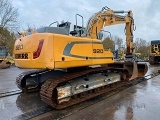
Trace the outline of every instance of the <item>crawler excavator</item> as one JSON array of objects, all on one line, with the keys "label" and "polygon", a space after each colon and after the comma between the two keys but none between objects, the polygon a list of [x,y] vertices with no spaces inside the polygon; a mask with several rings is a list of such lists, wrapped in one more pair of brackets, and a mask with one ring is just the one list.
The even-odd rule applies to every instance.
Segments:
[{"label": "crawler excavator", "polygon": [[153,40],[151,41],[150,50],[149,58],[149,62],[151,65],[155,64],[159,64],[160,62],[160,40]]},{"label": "crawler excavator", "polygon": [[[86,28],[83,25],[83,18],[80,14],[76,14],[82,18],[82,25],[80,28],[77,24],[77,16],[76,19],[76,25],[73,26],[71,32],[71,25],[68,21],[61,24],[57,24],[57,27],[44,27],[29,35],[24,35],[20,38],[16,40],[14,50],[15,61],[15,65],[20,68],[26,68],[35,69],[30,71],[22,73],[17,77],[16,82],[17,86],[24,92],[28,92],[38,90],[40,90],[41,99],[49,105],[57,109],[61,109],[78,103],[94,97],[104,93],[109,90],[121,86],[125,83],[135,79],[139,77],[144,77],[148,69],[146,64],[135,63],[132,53],[133,53],[133,49],[132,45],[133,41],[133,30],[134,20],[132,16],[132,11],[114,11],[107,7],[103,7],[100,11],[96,13],[88,20]],[[105,26],[116,25],[119,24],[125,24],[126,36],[126,41],[127,49],[125,62],[115,62],[114,57],[112,52],[104,50],[102,42],[99,38],[99,34]]]}]

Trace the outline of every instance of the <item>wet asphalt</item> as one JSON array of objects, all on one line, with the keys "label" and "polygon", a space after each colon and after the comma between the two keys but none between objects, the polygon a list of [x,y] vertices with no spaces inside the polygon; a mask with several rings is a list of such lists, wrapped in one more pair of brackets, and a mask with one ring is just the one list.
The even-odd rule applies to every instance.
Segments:
[{"label": "wet asphalt", "polygon": [[[131,120],[160,120],[160,75],[148,80],[140,83],[136,85],[115,94],[108,97],[107,94],[95,98],[62,110],[56,110],[50,107],[40,100],[40,97],[38,93],[31,93],[27,94],[23,93],[17,94],[10,96],[4,97],[0,97],[0,120],[6,120],[10,119],[17,120],[29,119],[36,120],[42,119],[43,120],[53,119],[74,120]],[[16,76],[24,71],[29,71],[26,69],[20,69],[15,67],[11,67],[7,69],[0,69],[0,94],[6,92],[14,91],[18,89],[15,83]],[[149,66],[148,74],[155,72],[160,69],[160,66]]]},{"label": "wet asphalt", "polygon": [[[136,85],[124,90],[121,92],[108,98],[96,103],[67,117],[66,116],[63,120],[111,120],[160,120],[160,76],[156,76],[156,77],[149,80]],[[151,72],[156,71],[160,68],[156,67],[150,66],[148,73],[153,73]]]}]

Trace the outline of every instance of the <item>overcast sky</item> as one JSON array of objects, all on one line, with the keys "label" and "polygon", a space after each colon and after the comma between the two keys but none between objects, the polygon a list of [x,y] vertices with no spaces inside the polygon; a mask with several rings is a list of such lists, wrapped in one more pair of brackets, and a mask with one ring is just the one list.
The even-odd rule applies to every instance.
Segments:
[{"label": "overcast sky", "polygon": [[[160,1],[158,0],[123,0],[123,2],[119,0],[83,0],[85,1],[79,0],[12,0],[12,3],[15,8],[18,8],[19,12],[19,21],[20,19],[21,28],[25,29],[28,24],[32,26],[38,27],[41,26],[47,26],[51,23],[55,21],[57,21],[61,22],[62,20],[67,21],[69,21],[75,24],[75,15],[76,13],[80,14],[84,17],[84,21],[85,25],[89,18],[96,12],[101,11],[102,7],[107,6],[112,9],[115,10],[132,10],[136,26],[136,30],[134,33],[134,39],[139,38],[145,39],[145,40],[149,41],[155,39],[160,39],[160,34],[159,36],[160,30]],[[124,25],[118,25],[114,26],[105,28],[112,33],[112,36],[118,36],[124,39],[125,38],[124,29]]]}]

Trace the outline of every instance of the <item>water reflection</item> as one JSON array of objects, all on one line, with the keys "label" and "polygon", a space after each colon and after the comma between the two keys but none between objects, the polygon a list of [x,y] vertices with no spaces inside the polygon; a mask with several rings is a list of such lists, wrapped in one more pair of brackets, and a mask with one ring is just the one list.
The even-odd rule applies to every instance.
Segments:
[{"label": "water reflection", "polygon": [[132,89],[128,91],[127,89],[121,93],[119,93],[119,97],[121,98],[118,98],[119,100],[117,104],[118,105],[118,109],[115,111],[115,115],[114,119],[117,118],[121,118],[117,120],[122,120],[124,119],[129,120],[133,119],[134,114],[134,110],[133,110],[135,106],[136,108],[137,104],[134,100],[136,92],[137,92],[137,88],[135,86],[131,88]]},{"label": "water reflection", "polygon": [[17,108],[18,108],[23,112],[21,113],[25,113],[32,110],[36,109],[45,105],[46,105],[46,104],[42,102],[40,98],[39,93],[29,93],[25,94],[27,93],[24,93],[20,94],[17,98],[16,102]]}]

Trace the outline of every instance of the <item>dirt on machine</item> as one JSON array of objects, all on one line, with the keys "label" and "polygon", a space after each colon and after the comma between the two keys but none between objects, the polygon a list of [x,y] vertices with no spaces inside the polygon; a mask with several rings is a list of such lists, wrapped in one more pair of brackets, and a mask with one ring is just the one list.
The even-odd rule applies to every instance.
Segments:
[{"label": "dirt on machine", "polygon": [[[146,73],[148,69],[147,65],[144,63],[138,63],[134,61],[133,54],[133,36],[134,22],[133,15],[132,11],[114,11],[107,7],[103,7],[100,11],[92,15],[89,19],[85,28],[83,25],[83,16],[76,14],[76,23],[77,24],[73,25],[69,22],[64,22],[60,24],[57,22],[55,22],[46,27],[41,28],[33,31],[29,33],[23,32],[20,38],[16,40],[14,48],[15,64],[18,68],[26,68],[35,69],[30,71],[22,73],[17,77],[16,82],[17,86],[24,92],[28,92],[33,91],[40,90],[40,95],[42,100],[51,106],[57,109],[61,109],[84,101],[104,93],[112,89],[111,85],[117,85],[113,88],[117,88],[123,85],[138,78],[143,78]],[[109,50],[105,50],[102,43],[101,36],[104,27],[118,24],[125,24],[126,46],[126,52],[125,61],[117,62],[114,59],[114,54]],[[77,25],[78,18],[82,20],[82,25]],[[52,27],[52,24],[57,24],[57,27]]]}]

